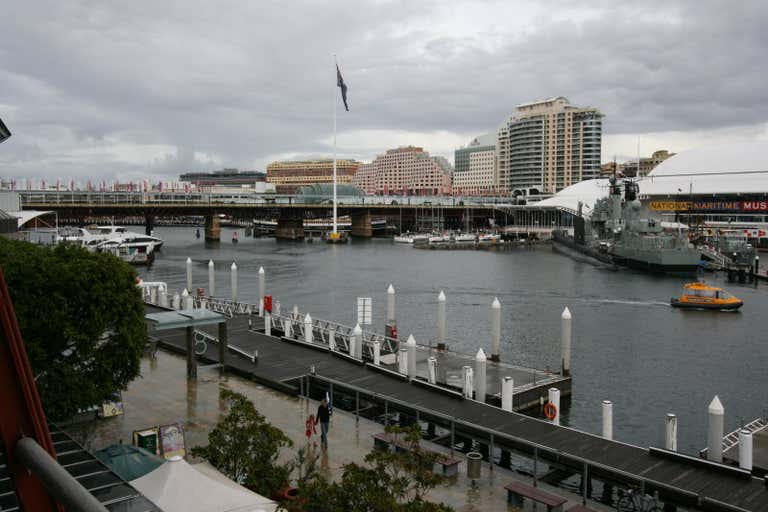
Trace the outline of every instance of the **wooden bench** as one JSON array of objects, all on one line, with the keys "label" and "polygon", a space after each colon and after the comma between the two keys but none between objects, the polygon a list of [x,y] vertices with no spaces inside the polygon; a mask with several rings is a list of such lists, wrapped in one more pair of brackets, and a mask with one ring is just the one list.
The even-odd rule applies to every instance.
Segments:
[{"label": "wooden bench", "polygon": [[[393,446],[396,451],[411,451],[412,447],[410,443],[401,438],[385,433],[378,433],[373,435],[374,439],[374,448],[379,449],[388,449]],[[453,476],[458,474],[458,467],[461,460],[439,452],[427,449],[420,445],[419,446],[422,450],[428,453],[436,455],[436,463],[441,466],[442,472],[445,476]]]},{"label": "wooden bench", "polygon": [[508,502],[521,508],[524,504],[524,498],[528,499],[546,506],[548,512],[562,512],[563,505],[568,501],[561,497],[544,491],[540,489],[520,482],[515,481],[504,486],[508,493]]}]

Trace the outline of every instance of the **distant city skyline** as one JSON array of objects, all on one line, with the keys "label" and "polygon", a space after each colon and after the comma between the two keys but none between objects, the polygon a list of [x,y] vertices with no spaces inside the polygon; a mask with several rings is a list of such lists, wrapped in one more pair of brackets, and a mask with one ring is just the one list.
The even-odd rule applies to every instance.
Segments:
[{"label": "distant city skyline", "polygon": [[712,1],[649,2],[628,5],[597,2],[445,2],[364,1],[352,9],[342,2],[265,6],[240,2],[224,7],[212,3],[191,7],[185,2],[157,3],[140,0],[128,4],[15,2],[6,7],[0,25],[3,41],[0,63],[0,115],[14,135],[0,147],[0,176],[34,178],[170,179],[181,173],[230,167],[263,171],[273,160],[327,158],[332,153],[331,97],[338,97],[332,54],[336,53],[349,90],[350,112],[337,104],[339,157],[369,162],[384,150],[413,144],[452,161],[453,151],[480,134],[495,131],[520,103],[563,95],[576,105],[592,105],[604,114],[602,161],[632,159],[639,152],[646,155],[660,147],[675,152],[723,141],[768,139],[768,96],[760,63],[768,48],[768,39],[761,20],[768,18],[768,4],[754,0],[727,5]]}]

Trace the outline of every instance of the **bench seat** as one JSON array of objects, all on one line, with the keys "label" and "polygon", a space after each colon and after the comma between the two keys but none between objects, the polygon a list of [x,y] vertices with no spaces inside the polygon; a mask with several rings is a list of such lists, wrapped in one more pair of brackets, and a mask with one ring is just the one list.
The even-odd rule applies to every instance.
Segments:
[{"label": "bench seat", "polygon": [[508,501],[513,504],[522,507],[525,498],[547,506],[547,512],[562,512],[563,506],[567,501],[565,498],[549,493],[538,488],[521,482],[514,481],[504,486],[508,493]]},{"label": "bench seat", "polygon": [[[411,444],[400,438],[396,438],[386,433],[378,433],[374,435],[374,447],[380,449],[386,449],[393,445],[397,451],[411,451]],[[458,467],[461,459],[438,452],[424,448],[423,446],[419,445],[424,451],[436,455],[436,462],[441,466],[443,474],[447,476],[452,476],[458,474]]]}]

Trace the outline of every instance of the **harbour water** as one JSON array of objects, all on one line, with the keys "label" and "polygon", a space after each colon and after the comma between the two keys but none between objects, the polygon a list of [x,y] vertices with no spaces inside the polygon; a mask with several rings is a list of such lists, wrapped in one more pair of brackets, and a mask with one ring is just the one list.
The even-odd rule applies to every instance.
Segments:
[{"label": "harbour water", "polygon": [[[158,228],[155,233],[166,241],[152,268],[139,270],[145,279],[167,281],[172,290],[185,287],[185,259],[193,259],[193,287],[207,287],[207,263],[211,258],[216,266],[216,295],[230,296],[230,265],[238,263],[240,300],[253,301],[257,296],[257,271],[263,265],[267,274],[267,291],[288,308],[294,304],[314,317],[355,325],[357,297],[373,297],[374,329],[383,332],[387,284],[393,283],[397,291],[397,320],[400,337],[413,333],[420,343],[428,344],[436,335],[437,296],[441,288],[447,294],[448,344],[454,350],[473,354],[481,345],[488,352],[490,345],[490,304],[496,296],[502,303],[502,360],[547,370],[560,368],[560,314],[567,305],[573,314],[574,346],[572,366],[574,396],[570,408],[563,411],[563,423],[599,435],[601,400],[614,401],[614,439],[644,446],[663,446],[664,416],[671,411],[679,416],[679,450],[693,454],[706,445],[706,412],[709,401],[718,393],[726,408],[726,432],[766,413],[765,390],[768,385],[768,356],[763,316],[768,309],[768,287],[722,283],[728,290],[746,301],[740,313],[681,311],[669,307],[669,297],[678,294],[686,277],[656,276],[624,270],[618,271],[575,260],[552,251],[549,246],[502,251],[421,251],[383,239],[356,241],[344,246],[302,242],[279,242],[271,238],[251,239],[238,230],[239,244],[231,244],[232,229],[222,228],[222,243],[208,246],[195,236],[195,228]],[[702,277],[710,282],[723,283],[720,277],[709,273]]]}]

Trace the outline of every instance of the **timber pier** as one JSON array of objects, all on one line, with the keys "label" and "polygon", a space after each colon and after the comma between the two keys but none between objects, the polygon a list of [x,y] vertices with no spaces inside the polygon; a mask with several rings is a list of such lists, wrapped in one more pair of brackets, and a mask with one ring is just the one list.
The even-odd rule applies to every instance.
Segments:
[{"label": "timber pier", "polygon": [[[460,387],[461,379],[451,375],[460,365],[465,380],[471,357],[448,353],[437,366],[445,369],[443,378],[430,361],[439,350],[416,346],[418,372],[411,375],[398,359],[415,349],[407,343],[394,345],[387,339],[329,323],[319,323],[296,314],[281,316],[262,309],[263,316],[233,314],[254,309],[236,307],[233,301],[195,299],[189,298],[187,304],[222,312],[226,328],[206,327],[191,331],[193,339],[180,330],[165,330],[155,334],[156,343],[165,349],[189,355],[188,349],[194,342],[193,364],[221,367],[283,392],[317,399],[329,395],[334,406],[387,423],[426,425],[427,437],[456,451],[480,451],[492,470],[495,463],[510,468],[510,460],[519,471],[530,474],[534,481],[576,481],[583,498],[614,504],[620,489],[632,488],[663,503],[664,510],[693,510],[735,512],[768,510],[768,490],[765,479],[752,476],[748,471],[659,448],[641,448],[500,408],[494,401],[502,395],[489,386],[485,401],[477,400]],[[553,389],[568,395],[572,377],[545,373],[527,383],[513,367],[488,363],[488,383],[502,375],[515,374],[514,409],[520,410],[536,396],[540,400]],[[169,308],[147,305],[149,315],[173,311]]]}]

